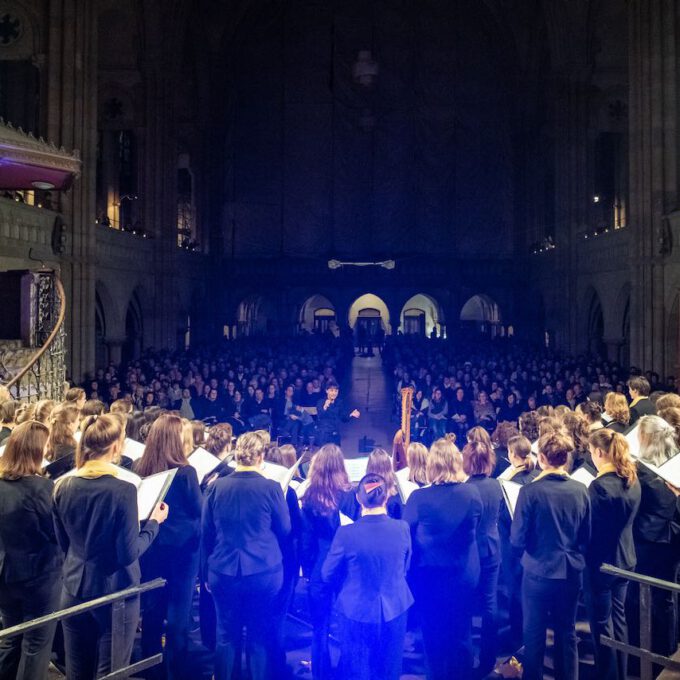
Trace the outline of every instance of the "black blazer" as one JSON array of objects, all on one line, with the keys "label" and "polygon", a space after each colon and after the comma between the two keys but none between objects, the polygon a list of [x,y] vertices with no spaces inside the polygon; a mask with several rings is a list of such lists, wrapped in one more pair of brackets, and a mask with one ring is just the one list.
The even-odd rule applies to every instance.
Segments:
[{"label": "black blazer", "polygon": [[44,471],[46,476],[54,480],[68,472],[75,467],[75,457],[76,451],[75,447],[67,445],[61,445],[55,448],[55,460],[45,467]]},{"label": "black blazer", "polygon": [[404,521],[391,519],[386,515],[369,515],[358,520],[354,524],[340,527],[336,533],[322,568],[322,577],[324,581],[339,585],[339,592],[336,603],[339,612],[351,620],[377,624],[394,619],[404,613],[413,604],[413,597],[406,581],[411,555],[411,539],[408,525]]},{"label": "black blazer", "polygon": [[633,538],[633,522],[640,506],[641,494],[640,484],[636,481],[630,488],[626,488],[625,480],[612,471],[597,477],[588,488],[592,517],[591,539],[587,557],[588,567],[596,573],[604,562],[623,569],[632,570],[636,564],[636,556]]},{"label": "black blazer", "polygon": [[27,581],[53,573],[56,579],[61,568],[61,552],[57,543],[52,518],[52,502],[53,482],[33,474],[16,480],[0,479],[0,586],[4,586]]},{"label": "black blazer", "polygon": [[656,409],[654,405],[648,397],[642,397],[635,405],[630,407],[630,426],[634,425],[639,418],[646,415],[656,415]]},{"label": "black blazer", "polygon": [[287,505],[280,484],[264,477],[256,471],[237,471],[228,476],[217,479],[209,489],[204,507],[202,521],[203,555],[202,563],[211,571],[230,576],[246,576],[269,571],[282,566],[282,553],[281,546],[291,531],[291,522]]},{"label": "black blazer", "polygon": [[353,520],[359,517],[358,509],[353,488],[340,494],[339,503],[339,510],[328,514],[319,513],[309,505],[303,503],[301,514],[301,527],[300,560],[304,575],[312,581],[321,582],[321,567],[327,555],[336,532],[340,525],[340,512]]},{"label": "black blazer", "polygon": [[467,480],[467,484],[472,484],[479,492],[482,502],[482,511],[476,533],[480,560],[487,561],[500,560],[500,539],[498,527],[499,516],[502,504],[504,504],[503,495],[498,481],[484,475],[473,475]]},{"label": "black blazer", "polygon": [[[501,505],[499,520],[499,533],[504,539],[509,541],[511,531],[512,519],[505,500]],[[509,480],[522,486],[534,480],[538,475],[540,471],[536,469],[530,470],[518,468]]]},{"label": "black blazer", "polygon": [[617,433],[621,434],[625,434],[629,429],[629,425],[625,425],[619,422],[615,421],[610,421],[605,424],[605,428]]},{"label": "black blazer", "polygon": [[480,563],[476,535],[477,528],[482,514],[482,500],[475,484],[445,483],[417,489],[410,496],[404,510],[404,520],[410,525],[413,542],[414,566],[447,568],[454,572],[459,585],[475,587],[479,578]]},{"label": "black blazer", "polygon": [[202,497],[196,471],[192,466],[187,464],[178,469],[165,497],[165,501],[169,508],[167,520],[160,526],[158,537],[151,548],[147,557],[164,547],[173,547],[191,551],[198,550],[200,543],[200,529],[202,506]]},{"label": "black blazer", "polygon": [[92,598],[111,593],[140,583],[140,568],[138,560],[158,534],[159,526],[155,520],[146,521],[140,530],[137,502],[137,491],[133,485],[109,475],[93,479],[74,477],[63,478],[56,484],[53,499],[53,517],[57,539],[66,556],[63,572],[65,590],[73,597]]},{"label": "black blazer", "polygon": [[521,562],[525,572],[544,578],[567,579],[571,571],[582,571],[585,566],[585,555],[590,538],[591,512],[587,489],[584,485],[566,476],[553,473],[537,477],[532,483],[524,485],[520,490],[511,530],[511,542],[514,548],[524,551]]},{"label": "black blazer", "polygon": [[637,467],[638,477],[641,488],[641,500],[638,512],[634,520],[633,529],[635,543],[639,541],[661,543],[672,543],[680,529],[680,522],[679,501],[676,497],[666,486],[664,481],[643,464],[638,462]]}]

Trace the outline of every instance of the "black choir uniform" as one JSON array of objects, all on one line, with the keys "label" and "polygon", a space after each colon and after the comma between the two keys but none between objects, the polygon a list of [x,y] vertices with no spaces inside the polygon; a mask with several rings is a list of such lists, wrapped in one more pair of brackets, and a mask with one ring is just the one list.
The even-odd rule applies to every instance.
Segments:
[{"label": "black choir uniform", "polygon": [[[638,477],[641,488],[641,503],[633,524],[633,532],[637,561],[637,572],[667,581],[675,581],[675,572],[678,561],[678,533],[680,529],[680,500],[666,487],[665,482],[642,463],[638,462],[637,467]],[[660,589],[652,589],[652,650],[662,654],[670,654],[674,652],[673,643],[675,636],[673,629],[674,607],[671,593]],[[626,605],[630,644],[639,644],[639,588],[631,581]]]},{"label": "black choir uniform", "polygon": [[333,598],[332,588],[322,579],[321,572],[322,566],[328,553],[336,532],[340,526],[340,513],[353,520],[359,516],[358,507],[353,488],[340,494],[338,502],[339,509],[333,512],[323,513],[317,511],[307,504],[302,504],[301,521],[300,558],[303,574],[309,580],[307,588],[312,627],[312,677],[316,680],[325,680],[331,674],[331,663],[328,640]]},{"label": "black choir uniform", "polygon": [[164,659],[165,673],[161,667],[153,668],[149,677],[158,678],[166,677],[172,680],[191,679],[194,671],[189,667],[187,657],[189,630],[192,603],[198,569],[202,499],[196,470],[189,464],[178,468],[165,498],[169,511],[167,520],[161,525],[157,539],[140,559],[140,563],[144,582],[163,577],[167,582],[165,587],[145,594],[142,598],[142,653],[144,658],[160,653],[162,649],[163,621],[168,620],[165,627],[166,641]]},{"label": "black choir uniform", "polygon": [[482,511],[476,533],[480,562],[480,576],[477,593],[482,619],[479,664],[479,674],[484,677],[494,669],[496,658],[497,615],[497,600],[498,582],[501,560],[501,550],[498,524],[501,507],[504,503],[503,496],[499,483],[494,479],[482,474],[470,476],[466,483],[473,485],[478,491],[482,501]]},{"label": "black choir uniform", "polygon": [[240,665],[240,650],[243,626],[247,628],[247,640],[250,651],[251,677],[255,680],[270,679],[277,657],[275,604],[283,583],[282,547],[291,530],[290,517],[280,484],[264,477],[255,470],[238,470],[228,476],[217,479],[208,491],[202,518],[202,561],[217,610],[217,642],[215,666],[215,680],[228,680],[235,664]]},{"label": "black choir uniform", "polygon": [[70,471],[75,467],[75,462],[76,446],[66,444],[55,447],[54,456],[54,460],[45,467],[44,472],[48,478],[55,480]]},{"label": "black choir uniform", "polygon": [[429,486],[413,491],[404,509],[404,520],[411,526],[415,594],[422,623],[423,641],[432,680],[469,679],[472,673],[471,625],[475,589],[479,583],[480,563],[476,532],[482,513],[482,500],[476,485],[451,482]]},{"label": "black choir uniform", "polygon": [[587,555],[588,604],[591,632],[594,637],[596,673],[598,680],[626,680],[626,655],[615,651],[599,643],[600,635],[605,635],[625,643],[629,642],[625,611],[625,605],[628,580],[600,573],[600,566],[605,563],[627,570],[634,570],[636,563],[636,555],[633,537],[633,522],[640,505],[641,487],[637,481],[627,489],[626,480],[619,476],[612,465],[602,470],[588,488],[592,517],[591,540]]},{"label": "black choir uniform", "polygon": [[[510,540],[512,517],[505,501],[501,506],[499,518],[499,534],[501,542],[502,564],[501,572],[504,589],[507,593],[510,629],[510,641],[513,649],[519,648],[522,643],[522,624],[521,587],[522,577],[521,552],[513,549]],[[536,469],[530,470],[525,466],[518,466],[507,480],[522,485],[527,484],[535,479],[540,471]]]},{"label": "black choir uniform", "polygon": [[[51,481],[36,475],[32,475],[14,479],[0,479],[0,620],[4,629],[53,612],[58,609],[61,590],[61,552],[56,539],[51,511],[53,486]],[[0,641],[0,678],[16,678],[20,680],[38,680],[46,677],[56,622],[17,636]]]},{"label": "black choir uniform", "polygon": [[[68,607],[139,584],[141,575],[139,557],[146,551],[158,534],[159,524],[151,519],[139,525],[136,489],[133,485],[116,478],[116,467],[97,461],[91,461],[81,468],[78,475],[61,479],[56,485],[53,500],[53,515],[57,539],[65,555],[61,607]],[[111,607],[102,607],[63,621],[66,656],[66,676],[71,680],[88,680],[111,672]],[[125,601],[124,660],[129,660],[140,615],[139,596]]]},{"label": "black choir uniform", "polygon": [[407,613],[414,600],[405,579],[411,557],[411,539],[408,524],[383,514],[364,516],[351,525],[340,527],[336,533],[322,568],[322,579],[339,589],[335,607],[341,615],[341,677],[359,680],[399,680],[401,673],[403,647],[406,630]]},{"label": "black choir uniform", "polygon": [[648,397],[639,397],[631,402],[629,409],[630,409],[630,421],[629,425],[632,426],[642,417],[648,415],[656,415],[656,408],[652,402]]},{"label": "black choir uniform", "polygon": [[572,479],[564,472],[544,472],[532,482],[523,486],[520,490],[512,525],[511,538],[512,546],[523,551],[522,560],[523,573],[522,586],[524,656],[524,680],[541,680],[543,676],[543,663],[547,628],[550,623],[555,635],[555,675],[563,680],[576,680],[578,671],[578,659],[575,623],[578,595],[580,590],[582,572],[585,567],[585,554],[590,538],[590,503],[585,485]]}]

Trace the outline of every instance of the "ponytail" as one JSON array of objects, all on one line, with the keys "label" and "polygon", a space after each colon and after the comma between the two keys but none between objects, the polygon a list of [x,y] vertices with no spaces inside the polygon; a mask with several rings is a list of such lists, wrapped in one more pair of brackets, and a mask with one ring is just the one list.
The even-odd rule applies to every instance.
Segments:
[{"label": "ponytail", "polygon": [[114,444],[123,439],[125,431],[120,418],[110,414],[100,416],[94,415],[87,417],[82,425],[82,435],[76,451],[76,467],[80,469],[87,461],[99,459],[106,455]]},{"label": "ponytail", "polygon": [[626,484],[626,488],[630,488],[637,480],[637,473],[635,464],[631,457],[628,442],[624,436],[606,428],[603,428],[592,433],[589,439],[590,446],[605,452],[612,465],[614,465],[617,475],[625,480]]}]

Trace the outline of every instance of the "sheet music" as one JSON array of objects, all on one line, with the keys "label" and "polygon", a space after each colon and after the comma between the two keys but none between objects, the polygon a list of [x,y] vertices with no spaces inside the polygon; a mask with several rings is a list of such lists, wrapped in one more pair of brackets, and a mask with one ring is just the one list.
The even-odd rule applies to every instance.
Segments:
[{"label": "sheet music", "polygon": [[345,459],[344,462],[345,468],[351,482],[358,482],[365,476],[368,462],[368,457],[362,457],[364,458]]},{"label": "sheet music", "polygon": [[[148,519],[156,505],[163,500],[175,476],[177,469],[175,468],[159,473],[155,474],[140,480],[137,490],[138,514],[140,521]],[[119,478],[124,478],[119,473]]]},{"label": "sheet music", "polygon": [[129,438],[126,438],[124,444],[122,454],[128,457],[133,461],[135,461],[142,457],[145,448],[144,444],[141,443]]},{"label": "sheet music", "polygon": [[216,456],[212,454],[202,447],[198,447],[188,458],[189,464],[196,470],[199,482],[200,485],[209,474],[213,472],[217,466],[221,463],[220,459]]},{"label": "sheet music", "polygon": [[536,457],[539,452],[538,446],[538,442],[539,440],[538,439],[531,443],[531,451]]},{"label": "sheet music", "polygon": [[511,465],[505,469],[497,478],[500,481],[510,481],[510,479],[516,471],[516,468]]},{"label": "sheet music", "polygon": [[344,514],[344,513],[340,512],[339,514],[340,518],[340,525],[343,526],[347,526],[353,524],[354,522],[351,518]]},{"label": "sheet music", "polygon": [[397,487],[402,503],[405,504],[412,493],[414,491],[420,488],[419,485],[409,480],[408,476],[410,472],[410,468],[405,468],[395,473],[395,475],[397,482]]},{"label": "sheet music", "polygon": [[2,445],[1,447],[0,445],[0,456],[1,458],[4,454],[4,450],[5,452],[6,445]]},{"label": "sheet music", "polygon": [[636,459],[639,458],[640,451],[638,429],[639,425],[637,424],[624,435],[628,443],[631,456]]},{"label": "sheet music", "polygon": [[595,476],[590,473],[585,467],[579,467],[571,476],[570,478],[583,484],[587,487],[595,480]]},{"label": "sheet music", "polygon": [[522,485],[512,481],[502,480],[500,482],[506,504],[512,518],[514,518],[515,509]]},{"label": "sheet music", "polygon": [[645,465],[665,481],[666,481],[675,487],[680,488],[680,454],[677,454],[671,458],[660,466],[656,466],[639,459],[639,461]]},{"label": "sheet music", "polygon": [[290,468],[265,461],[260,470],[261,474],[267,478],[278,482],[281,486],[284,493],[285,494],[303,458],[299,458],[294,465]]},{"label": "sheet music", "polygon": [[310,485],[310,479],[306,479],[299,483],[294,488],[298,499],[302,499],[302,498]]}]

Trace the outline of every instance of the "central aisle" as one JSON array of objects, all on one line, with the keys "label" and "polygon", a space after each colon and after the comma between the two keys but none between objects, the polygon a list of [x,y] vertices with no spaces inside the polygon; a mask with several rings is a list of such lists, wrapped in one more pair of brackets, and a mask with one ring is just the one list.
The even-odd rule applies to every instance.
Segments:
[{"label": "central aisle", "polygon": [[392,441],[398,426],[390,421],[392,398],[391,384],[382,365],[381,356],[377,354],[373,357],[354,357],[349,377],[344,383],[341,393],[345,406],[350,410],[357,408],[361,414],[360,419],[352,419],[341,427],[342,447],[345,457],[355,457],[367,454],[359,454],[359,440],[365,436],[375,441],[374,445],[384,448],[391,453]]}]

